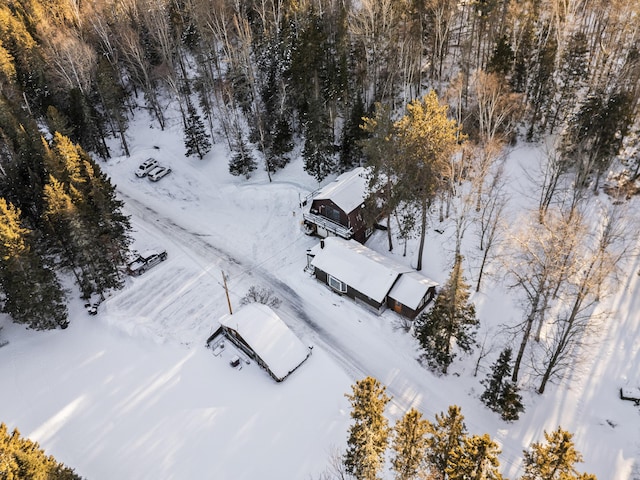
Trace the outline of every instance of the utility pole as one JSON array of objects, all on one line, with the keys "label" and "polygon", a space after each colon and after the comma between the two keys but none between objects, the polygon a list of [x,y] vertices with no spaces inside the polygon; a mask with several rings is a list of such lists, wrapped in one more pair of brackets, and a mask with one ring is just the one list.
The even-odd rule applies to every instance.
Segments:
[{"label": "utility pole", "polygon": [[227,285],[226,277],[224,271],[222,271],[222,275],[224,287],[225,292],[228,305],[229,313],[232,314],[232,308],[230,300],[229,293]]}]

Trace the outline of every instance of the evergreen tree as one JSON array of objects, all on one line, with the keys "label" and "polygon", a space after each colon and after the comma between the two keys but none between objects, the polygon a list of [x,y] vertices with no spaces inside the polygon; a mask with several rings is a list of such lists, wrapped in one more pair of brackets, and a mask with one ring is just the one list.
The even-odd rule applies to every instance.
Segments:
[{"label": "evergreen tree", "polygon": [[398,183],[402,183],[405,188],[402,200],[417,205],[420,211],[420,237],[416,270],[421,270],[427,226],[428,213],[433,201],[440,192],[447,188],[450,174],[450,161],[464,137],[460,132],[461,126],[454,120],[448,119],[448,105],[440,103],[437,94],[433,90],[421,99],[415,100],[407,105],[407,114],[394,124],[398,153],[395,171],[398,176]]},{"label": "evergreen tree", "polygon": [[512,69],[514,57],[514,53],[508,38],[505,34],[499,38],[492,55],[488,63],[487,68],[487,73],[496,73],[506,77]]},{"label": "evergreen tree", "polygon": [[346,171],[358,165],[364,160],[364,156],[361,143],[367,136],[367,132],[361,127],[365,113],[365,107],[361,95],[358,94],[352,106],[350,115],[343,127],[340,149],[339,160],[339,170]]},{"label": "evergreen tree", "polygon": [[0,465],[0,477],[4,479],[37,480],[82,480],[79,476],[70,468],[61,463],[57,462],[53,456],[47,456],[37,443],[21,437],[20,432],[15,428],[11,434],[4,423],[0,423],[0,449],[2,461]]},{"label": "evergreen tree", "polygon": [[384,463],[384,456],[388,443],[390,430],[388,426],[388,421],[384,415],[384,410],[390,399],[386,394],[386,388],[380,384],[378,380],[371,377],[367,377],[352,386],[353,393],[346,396],[352,405],[351,416],[354,422],[349,429],[349,436],[347,444],[347,450],[344,456],[344,463],[346,470],[358,480],[375,480]]},{"label": "evergreen tree", "polygon": [[10,315],[15,322],[25,324],[31,328],[41,330],[67,326],[67,312],[64,293],[54,272],[46,266],[31,244],[31,231],[22,226],[20,211],[0,197],[0,287],[4,293],[3,310]]},{"label": "evergreen tree", "polygon": [[588,474],[579,474],[576,470],[574,465],[583,461],[582,455],[576,450],[570,433],[560,427],[550,434],[545,431],[545,443],[537,442],[531,445],[530,449],[524,451],[524,474],[519,480],[582,480],[591,479],[595,480],[595,476]]},{"label": "evergreen tree", "polygon": [[325,178],[335,170],[335,161],[333,157],[333,150],[332,135],[326,115],[319,102],[315,101],[310,103],[307,113],[305,115],[304,126],[305,140],[302,155],[304,159],[304,170],[319,182]]},{"label": "evergreen tree", "polygon": [[66,261],[66,265],[74,270],[84,299],[94,293],[101,293],[110,288],[119,288],[122,283],[120,267],[125,262],[125,253],[129,244],[128,232],[130,227],[129,220],[121,211],[123,203],[116,198],[115,188],[93,160],[81,147],[72,143],[69,138],[55,132],[53,142],[53,148],[48,148],[45,141],[47,167],[51,173],[48,184],[44,188],[44,196],[47,207],[44,217],[50,234]]},{"label": "evergreen tree", "polygon": [[525,408],[522,402],[522,398],[519,392],[519,388],[515,382],[507,380],[504,384],[499,401],[500,408],[501,408],[500,412],[502,419],[509,422],[518,420],[520,414],[524,412]]},{"label": "evergreen tree", "polygon": [[422,414],[412,407],[402,418],[398,420],[394,428],[394,434],[391,447],[393,452],[392,465],[392,469],[395,473],[395,480],[408,480],[424,478],[426,468],[425,463],[425,459],[427,451],[427,433],[433,429],[432,425],[426,420],[422,418]]},{"label": "evergreen tree", "polygon": [[427,438],[427,448],[426,461],[429,470],[435,478],[445,479],[454,464],[454,460],[460,456],[463,443],[467,435],[466,427],[464,422],[464,418],[459,407],[455,405],[450,406],[446,415],[444,413],[436,414],[435,419],[435,423],[431,425],[431,429],[430,434]]},{"label": "evergreen tree", "polygon": [[256,170],[257,166],[256,160],[254,159],[253,155],[247,145],[243,135],[239,133],[238,138],[233,147],[232,155],[229,164],[229,172],[233,175],[238,176],[243,175],[246,179],[250,178],[252,172]]},{"label": "evergreen tree", "polygon": [[210,139],[206,132],[206,128],[203,121],[197,112],[193,104],[187,96],[187,114],[185,120],[184,137],[185,137],[184,141],[186,149],[186,156],[190,156],[196,154],[200,160],[210,151],[211,147]]},{"label": "evergreen tree", "polygon": [[448,480],[502,480],[502,477],[498,470],[499,464],[498,456],[501,452],[498,444],[493,441],[488,434],[465,437],[460,448],[453,450],[452,460],[447,468],[447,475]]},{"label": "evergreen tree", "polygon": [[453,351],[454,342],[458,349],[465,353],[470,353],[475,343],[475,335],[478,323],[475,313],[475,307],[469,300],[469,286],[464,280],[462,273],[462,257],[458,256],[448,281],[441,289],[431,309],[421,314],[415,321],[415,328],[416,336],[424,352],[424,359],[432,370],[446,374],[449,366],[457,355]]},{"label": "evergreen tree", "polygon": [[512,356],[512,352],[511,348],[507,348],[500,353],[499,359],[491,366],[491,372],[486,379],[482,382],[485,386],[485,390],[480,397],[484,404],[495,412],[500,413],[503,420],[508,421],[517,420],[520,413],[524,411],[521,397],[516,383],[510,380],[511,372],[511,368],[510,364]]},{"label": "evergreen tree", "polygon": [[290,159],[288,155],[293,150],[293,133],[290,124],[285,115],[280,115],[276,121],[271,131],[272,142],[268,153],[270,156],[269,164],[273,172],[284,167],[289,163]]}]

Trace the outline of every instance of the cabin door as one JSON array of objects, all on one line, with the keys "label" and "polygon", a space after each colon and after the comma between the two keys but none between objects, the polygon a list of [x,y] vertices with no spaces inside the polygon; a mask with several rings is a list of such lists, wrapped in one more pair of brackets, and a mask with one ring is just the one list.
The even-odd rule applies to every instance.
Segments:
[{"label": "cabin door", "polygon": [[401,313],[402,311],[402,304],[400,303],[396,300],[394,300],[394,311],[398,313]]}]

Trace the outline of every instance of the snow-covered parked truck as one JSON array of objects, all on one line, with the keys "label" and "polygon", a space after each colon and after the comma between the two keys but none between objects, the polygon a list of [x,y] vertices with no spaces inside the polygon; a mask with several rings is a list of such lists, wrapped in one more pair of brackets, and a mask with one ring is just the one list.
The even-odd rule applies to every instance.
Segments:
[{"label": "snow-covered parked truck", "polygon": [[136,254],[133,260],[128,263],[127,267],[130,274],[138,276],[143,274],[145,271],[163,261],[167,259],[167,254],[166,250],[149,250],[142,253]]}]

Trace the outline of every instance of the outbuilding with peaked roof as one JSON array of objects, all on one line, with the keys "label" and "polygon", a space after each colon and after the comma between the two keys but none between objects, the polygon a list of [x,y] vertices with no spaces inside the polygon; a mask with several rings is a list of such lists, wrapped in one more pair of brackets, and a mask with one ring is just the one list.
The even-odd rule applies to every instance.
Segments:
[{"label": "outbuilding with peaked roof", "polygon": [[219,320],[224,334],[228,339],[266,370],[278,382],[282,381],[302,364],[311,355],[311,348],[305,346],[276,313],[268,306],[258,303],[252,303],[242,307],[232,314],[226,314]]}]

